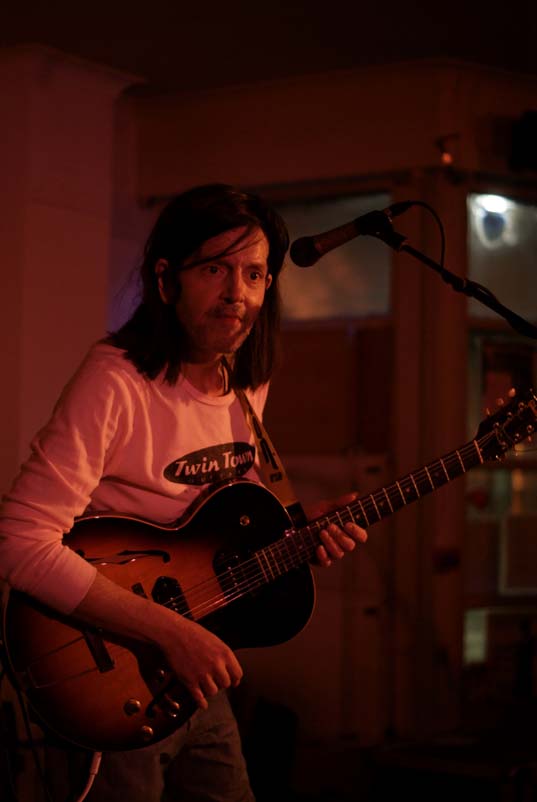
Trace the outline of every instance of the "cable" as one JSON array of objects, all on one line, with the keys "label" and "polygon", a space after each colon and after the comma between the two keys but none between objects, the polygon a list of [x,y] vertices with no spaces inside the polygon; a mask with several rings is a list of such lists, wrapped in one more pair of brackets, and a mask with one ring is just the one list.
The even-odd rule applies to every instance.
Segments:
[{"label": "cable", "polygon": [[24,727],[27,735],[28,743],[41,784],[47,802],[53,802],[44,772],[31,729],[31,724],[26,704],[22,693],[16,684],[12,684],[15,691],[24,723]]},{"label": "cable", "polygon": [[435,220],[438,226],[441,240],[440,257],[439,263],[443,269],[444,268],[446,239],[445,236],[445,231],[441,220],[435,209],[426,202],[419,200],[413,200],[406,202],[414,206],[420,206],[428,210]]},{"label": "cable", "polygon": [[80,796],[76,798],[75,802],[81,802],[85,799],[91,788],[99,771],[102,758],[102,752],[93,752],[92,758],[89,770],[87,782]]}]

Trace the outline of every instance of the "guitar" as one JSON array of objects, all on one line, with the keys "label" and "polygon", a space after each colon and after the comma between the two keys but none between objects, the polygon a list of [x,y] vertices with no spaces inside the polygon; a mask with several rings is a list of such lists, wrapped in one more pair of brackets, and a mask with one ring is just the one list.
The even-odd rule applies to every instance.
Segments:
[{"label": "guitar", "polygon": [[[515,398],[481,424],[474,440],[388,485],[302,527],[294,526],[286,509],[267,488],[244,479],[217,486],[202,496],[181,520],[171,525],[160,525],[126,515],[87,515],[78,519],[67,539],[68,545],[116,583],[194,620],[221,637],[232,649],[279,644],[293,637],[305,626],[313,610],[314,588],[310,566],[320,541],[319,532],[332,521],[341,525],[353,521],[366,528],[485,462],[500,459],[511,448],[532,434],[537,422],[537,396],[531,391]],[[4,650],[10,673],[25,694],[38,720],[58,735],[86,748],[98,751],[131,749],[160,741],[185,723],[197,708],[193,699],[171,672],[160,652],[150,645],[120,637],[56,613],[21,592],[11,590],[3,617]]]}]

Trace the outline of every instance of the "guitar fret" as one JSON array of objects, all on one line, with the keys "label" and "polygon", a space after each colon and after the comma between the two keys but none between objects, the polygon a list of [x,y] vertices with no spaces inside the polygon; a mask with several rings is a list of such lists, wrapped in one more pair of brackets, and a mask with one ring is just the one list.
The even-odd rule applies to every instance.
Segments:
[{"label": "guitar fret", "polygon": [[391,502],[387,492],[385,488],[383,488],[383,491],[385,496],[391,512],[393,513],[394,511],[394,509]]},{"label": "guitar fret", "polygon": [[485,463],[480,449],[478,445],[476,440],[474,438],[473,443],[475,447],[481,464]]},{"label": "guitar fret", "polygon": [[399,492],[404,505],[408,504],[407,503],[407,502],[400,486],[399,481],[396,481],[395,484],[396,485]]},{"label": "guitar fret", "polygon": [[342,528],[344,527],[344,523],[342,519],[339,511],[335,511],[337,512],[335,513]]},{"label": "guitar fret", "polygon": [[420,498],[421,496],[417,485],[414,479],[414,478],[413,474],[410,474],[410,477],[414,487],[417,497]]},{"label": "guitar fret", "polygon": [[456,450],[455,452],[458,458],[462,468],[463,473],[466,472],[465,466],[463,461],[459,452],[459,450]]},{"label": "guitar fret", "polygon": [[300,529],[297,533],[300,537],[302,542],[299,548],[300,551],[304,551],[308,552],[308,544],[305,536],[305,532],[304,529]]},{"label": "guitar fret", "polygon": [[445,475],[448,482],[450,481],[450,477],[445,466],[443,459],[440,459],[439,461],[443,469]]},{"label": "guitar fret", "polygon": [[411,476],[409,477],[405,477],[405,481],[407,482],[406,487],[403,485],[405,492],[410,503],[416,500],[419,496],[414,487],[414,483]]},{"label": "guitar fret", "polygon": [[[320,521],[316,520],[311,522],[302,530],[300,530],[302,534],[304,552],[311,558],[314,556],[317,547],[321,542],[319,535],[324,526]],[[308,536],[306,537],[306,531]]]},{"label": "guitar fret", "polygon": [[302,555],[302,548],[300,541],[303,537],[300,531],[295,531],[292,536],[288,537],[285,542],[286,564],[287,569],[291,569],[296,563],[301,561]]},{"label": "guitar fret", "polygon": [[365,511],[365,509],[360,499],[358,502],[362,511],[363,516],[366,522],[367,526],[370,526],[371,524]]},{"label": "guitar fret", "polygon": [[353,523],[356,523],[356,520],[354,515],[352,511],[352,507],[349,505],[347,508],[349,514],[351,518]]},{"label": "guitar fret", "polygon": [[262,563],[262,558],[263,556],[262,551],[261,553],[257,553],[253,556],[255,556],[260,569],[263,575],[265,581],[267,584],[269,580]]},{"label": "guitar fret", "polygon": [[[280,562],[274,552],[272,546],[268,546],[270,547],[265,551],[265,556],[271,572],[273,578],[275,578],[281,574],[281,569]],[[269,555],[271,559],[269,560]]]},{"label": "guitar fret", "polygon": [[442,464],[442,460],[438,460],[433,464],[430,465],[431,473],[432,478],[435,485],[435,489],[440,487],[448,481],[449,481],[449,477],[446,477],[446,472]]},{"label": "guitar fret", "polygon": [[429,471],[427,466],[425,466],[424,469],[426,473],[428,479],[431,485],[431,487],[434,491],[435,487],[435,486],[433,482]]},{"label": "guitar fret", "polygon": [[323,527],[317,522],[313,522],[315,523],[315,531],[309,523],[307,527],[309,542],[307,547],[312,557],[314,556],[317,548],[321,541],[320,540],[319,533]]},{"label": "guitar fret", "polygon": [[270,561],[267,555],[267,550],[263,550],[261,553],[265,559],[266,564],[272,578],[273,579],[275,578]]},{"label": "guitar fret", "polygon": [[289,534],[282,539],[277,541],[269,546],[268,548],[277,555],[274,559],[281,566],[280,571],[283,572],[289,569],[293,548],[296,549],[296,545],[293,536]]},{"label": "guitar fret", "polygon": [[375,510],[378,520],[382,519],[381,518],[381,515],[379,511],[378,507],[376,503],[373,495],[371,494],[369,497],[371,500],[375,508]]}]

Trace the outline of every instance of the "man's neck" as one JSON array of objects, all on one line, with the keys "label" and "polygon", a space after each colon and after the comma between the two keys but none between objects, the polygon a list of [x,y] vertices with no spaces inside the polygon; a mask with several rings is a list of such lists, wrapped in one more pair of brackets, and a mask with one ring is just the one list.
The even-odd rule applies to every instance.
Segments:
[{"label": "man's neck", "polygon": [[212,396],[222,396],[226,391],[226,382],[221,357],[211,362],[186,362],[182,364],[182,372],[185,378],[199,391]]}]

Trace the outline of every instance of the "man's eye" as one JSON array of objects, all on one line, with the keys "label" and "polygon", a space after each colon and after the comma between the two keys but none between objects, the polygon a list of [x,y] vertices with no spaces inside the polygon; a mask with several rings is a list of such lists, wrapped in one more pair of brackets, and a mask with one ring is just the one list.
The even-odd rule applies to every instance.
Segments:
[{"label": "man's eye", "polygon": [[250,280],[255,282],[263,279],[263,275],[261,272],[257,271],[251,271],[249,275]]},{"label": "man's eye", "polygon": [[211,275],[217,275],[220,271],[220,269],[218,265],[205,265],[203,269],[204,271],[205,272]]}]

